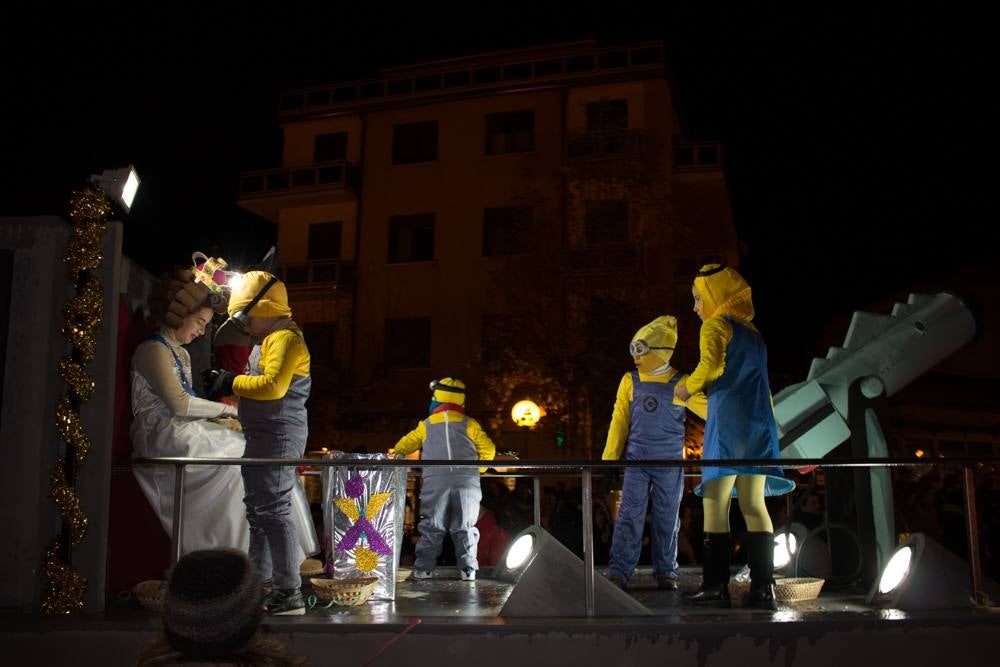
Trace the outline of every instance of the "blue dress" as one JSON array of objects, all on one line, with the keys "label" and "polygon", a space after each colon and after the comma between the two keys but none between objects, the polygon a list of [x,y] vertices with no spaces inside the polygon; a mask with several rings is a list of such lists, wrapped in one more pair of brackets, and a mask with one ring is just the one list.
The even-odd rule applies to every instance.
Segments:
[{"label": "blue dress", "polygon": [[[724,459],[779,459],[777,427],[774,418],[767,372],[767,351],[763,339],[758,333],[736,320],[724,317],[733,328],[733,335],[726,348],[724,374],[706,387],[708,410],[703,443],[703,460]],[[756,467],[706,467],[702,471],[702,481],[695,489],[695,495],[703,496],[705,484],[718,477],[732,475],[766,475],[765,496],[779,496],[795,489],[795,482],[785,478],[781,469]]]}]

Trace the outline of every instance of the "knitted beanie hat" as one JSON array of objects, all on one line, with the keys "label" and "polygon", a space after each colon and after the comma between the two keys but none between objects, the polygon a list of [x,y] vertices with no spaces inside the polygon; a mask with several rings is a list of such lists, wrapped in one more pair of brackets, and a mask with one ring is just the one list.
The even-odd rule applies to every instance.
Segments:
[{"label": "knitted beanie hat", "polygon": [[199,658],[217,658],[239,651],[256,633],[262,615],[263,583],[255,567],[243,552],[233,549],[212,549],[191,552],[182,557],[174,567],[170,575],[164,603],[164,624],[167,640],[174,649],[187,656]]}]

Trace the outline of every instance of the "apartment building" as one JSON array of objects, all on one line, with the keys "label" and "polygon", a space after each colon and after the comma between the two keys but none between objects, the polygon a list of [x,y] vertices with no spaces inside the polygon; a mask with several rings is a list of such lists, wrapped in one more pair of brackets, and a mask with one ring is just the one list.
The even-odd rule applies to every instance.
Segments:
[{"label": "apartment building", "polygon": [[[586,41],[499,52],[382,70],[379,78],[283,92],[277,122],[284,134],[281,168],[242,174],[239,205],[277,224],[281,273],[314,356],[311,447],[383,450],[425,414],[430,379],[457,374],[469,383],[469,409],[507,447],[536,458],[599,454],[619,377],[631,367],[626,346],[636,327],[660,314],[675,313],[681,321],[679,360],[695,361],[697,323],[691,311],[690,280],[699,263],[715,260],[738,263],[738,250],[718,143],[686,141],[674,106],[662,43],[644,43],[608,48]],[[516,433],[507,403],[531,397],[549,413],[532,433]]]}]

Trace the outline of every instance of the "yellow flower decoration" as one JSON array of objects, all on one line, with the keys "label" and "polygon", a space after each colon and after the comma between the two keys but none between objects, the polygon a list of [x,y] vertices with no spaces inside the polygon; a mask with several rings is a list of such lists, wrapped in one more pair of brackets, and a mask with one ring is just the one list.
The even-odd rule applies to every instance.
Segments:
[{"label": "yellow flower decoration", "polygon": [[370,549],[363,547],[358,547],[355,551],[355,557],[357,569],[363,572],[370,572],[376,569],[378,565],[378,556]]}]

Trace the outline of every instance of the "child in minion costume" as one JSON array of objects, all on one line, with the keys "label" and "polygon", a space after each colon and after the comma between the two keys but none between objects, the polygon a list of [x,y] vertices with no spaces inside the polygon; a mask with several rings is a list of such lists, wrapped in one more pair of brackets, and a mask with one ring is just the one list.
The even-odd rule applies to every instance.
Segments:
[{"label": "child in minion costume", "polygon": [[[304,454],[308,432],[306,401],[311,390],[310,355],[302,333],[293,320],[285,285],[272,274],[262,271],[252,271],[243,275],[241,282],[233,288],[228,305],[229,321],[242,328],[258,343],[252,348],[245,375],[222,369],[210,369],[203,374],[209,399],[232,395],[238,396],[238,413],[246,439],[245,458],[301,458]],[[264,601],[268,613],[278,615],[300,615],[305,613],[299,565],[295,558],[296,530],[291,511],[292,487],[298,483],[295,466],[244,466],[242,470],[246,495],[244,501],[250,526],[249,555],[265,580],[273,579],[273,589]]]},{"label": "child in minion costume", "polygon": [[[708,397],[708,411],[703,444],[703,459],[752,459],[773,460],[779,457],[778,438],[767,372],[767,350],[761,335],[751,322],[754,316],[750,286],[736,270],[719,264],[707,264],[698,272],[693,285],[694,311],[703,322],[700,332],[700,362],[692,374],[676,386],[675,395],[684,400],[693,392],[704,391]],[[730,603],[728,589],[730,558],[729,508],[732,496],[738,495],[740,509],[748,529],[746,547],[751,580],[750,591],[744,601],[747,606],[776,610],[773,580],[773,527],[765,503],[765,497],[785,494],[794,489],[794,481],[785,479],[780,469],[760,467],[705,467],[695,493],[703,497],[705,544],[702,585],[697,591],[684,596],[688,601]]]},{"label": "child in minion costume", "polygon": [[[462,581],[474,581],[478,570],[477,551],[479,532],[476,526],[479,516],[482,494],[479,475],[485,468],[433,466],[422,468],[421,517],[418,527],[420,537],[415,548],[416,556],[413,567],[413,577],[417,579],[431,579],[441,552],[446,530],[451,535]],[[465,415],[466,388],[464,382],[455,378],[447,377],[430,383],[432,393],[428,417],[397,442],[393,450],[396,455],[405,456],[422,449],[421,458],[435,460],[494,460],[496,447],[476,420]]]},{"label": "child in minion costume", "polygon": [[[628,346],[636,368],[623,376],[620,382],[602,460],[619,460],[623,453],[628,461],[683,459],[686,408],[705,419],[706,397],[700,393],[683,400],[674,395],[674,388],[685,377],[669,365],[677,339],[676,318],[662,315],[638,330]],[[684,491],[683,468],[627,468],[624,472],[621,503],[612,538],[607,578],[624,590],[639,560],[644,523],[649,497],[652,492],[652,546],[653,572],[659,589],[676,590],[678,577],[677,544],[679,507]]]}]

